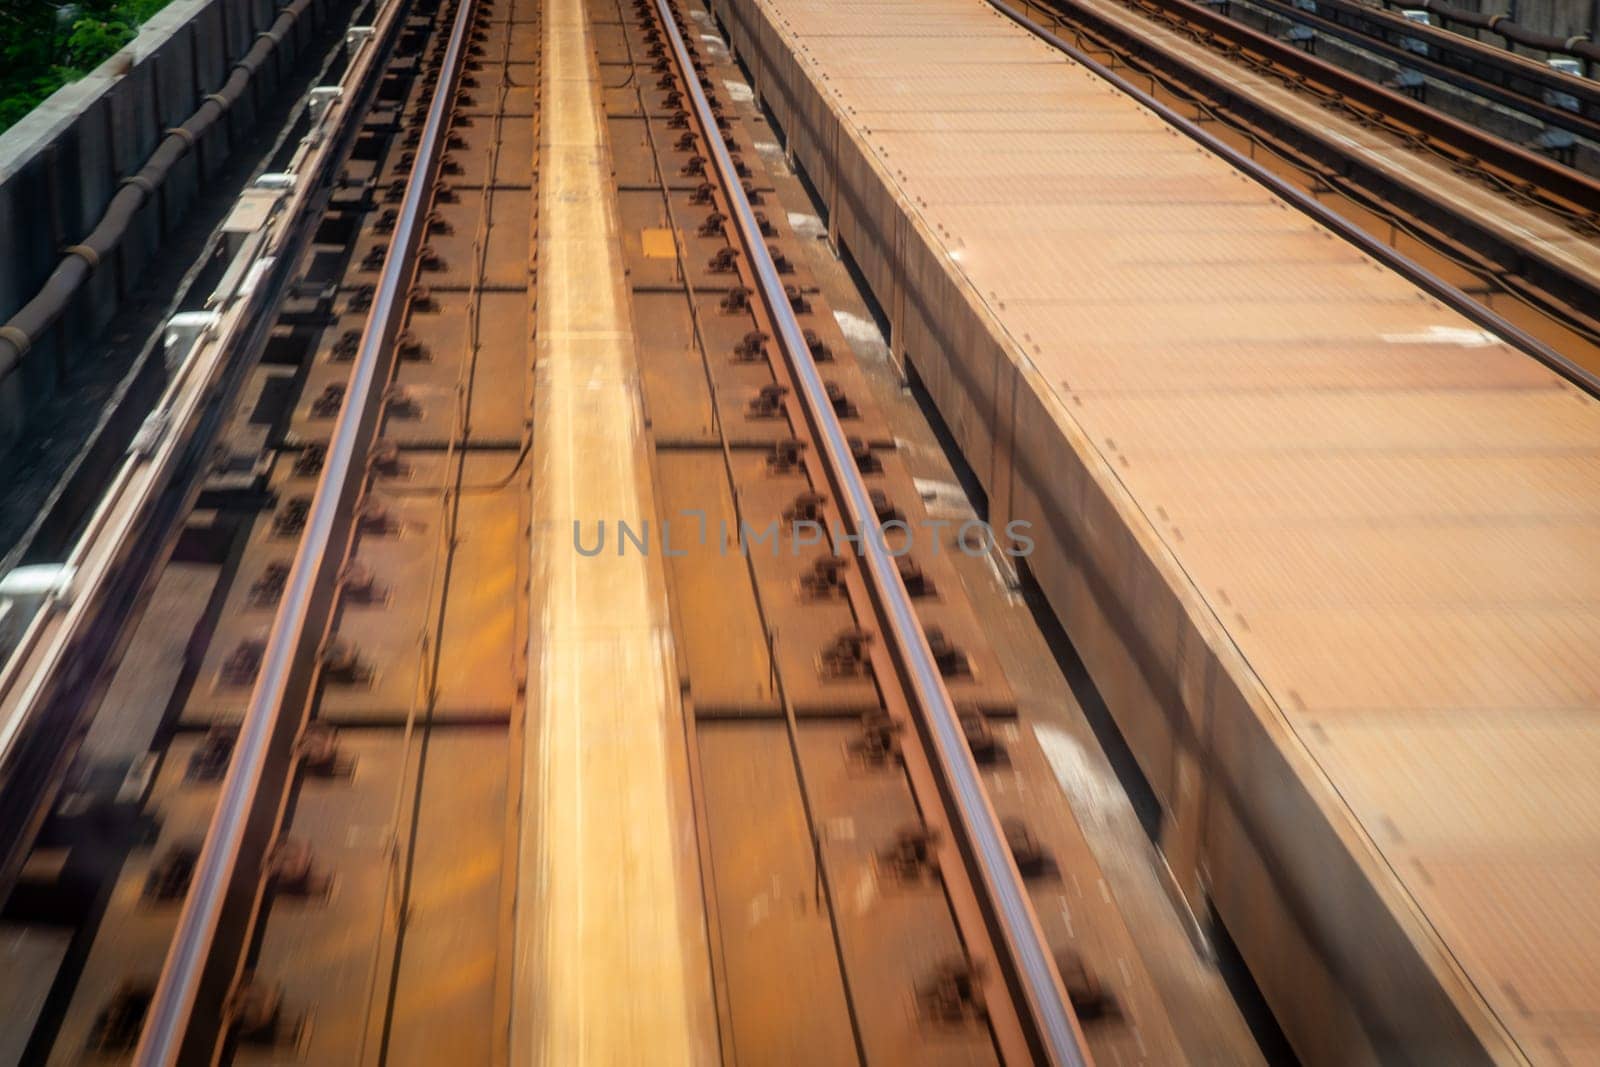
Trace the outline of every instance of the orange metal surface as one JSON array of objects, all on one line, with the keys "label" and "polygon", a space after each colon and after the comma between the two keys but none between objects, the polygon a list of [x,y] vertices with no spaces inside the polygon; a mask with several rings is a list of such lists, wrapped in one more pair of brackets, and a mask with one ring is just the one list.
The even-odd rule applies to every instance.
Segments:
[{"label": "orange metal surface", "polygon": [[1600,915],[1591,893],[1600,865],[1600,818],[1591,799],[1593,714],[1600,709],[1600,541],[1600,404],[1333,237],[1088,73],[971,0],[839,4],[811,0],[761,0],[801,49],[801,60],[1051,389],[1056,409],[1078,425],[1176,562],[1471,983],[1530,1058],[1575,1063],[1595,1052]]}]

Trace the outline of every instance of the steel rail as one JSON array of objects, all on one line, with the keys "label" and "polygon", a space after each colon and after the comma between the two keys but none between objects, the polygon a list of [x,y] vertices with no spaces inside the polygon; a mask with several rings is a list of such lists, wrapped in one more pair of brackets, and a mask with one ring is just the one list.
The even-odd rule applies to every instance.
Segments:
[{"label": "steel rail", "polygon": [[[1470,68],[1474,58],[1465,46],[1466,38],[1448,30],[1408,21],[1382,10],[1358,11],[1355,4],[1341,6],[1337,0],[1322,0],[1329,14],[1304,10],[1282,0],[1250,0],[1272,16],[1310,28],[1328,38],[1369,51],[1405,69],[1428,75],[1461,91],[1513,110],[1545,124],[1593,140],[1600,136],[1600,122],[1586,112],[1566,110]],[[1508,67],[1508,63],[1522,64],[1528,61],[1485,48],[1490,58],[1476,56],[1480,65],[1509,78],[1520,77],[1539,84],[1540,91],[1563,92],[1591,103],[1594,93],[1579,79],[1546,70],[1544,78]],[[1442,54],[1419,53],[1390,38],[1416,39]],[[1444,53],[1467,60],[1464,66],[1447,62]],[[1340,15],[1356,20],[1367,19],[1365,26],[1341,20]]]},{"label": "steel rail", "polygon": [[[126,450],[126,455],[67,554],[68,585],[43,598],[19,640],[0,663],[0,802],[9,806],[0,815],[0,900],[11,888],[55,786],[37,781],[43,762],[54,763],[81,730],[72,716],[46,722],[51,707],[71,701],[70,687],[91,676],[95,632],[120,598],[131,596],[156,551],[148,536],[174,518],[191,476],[206,460],[200,452],[221,415],[217,398],[230,396],[242,372],[234,354],[255,351],[266,335],[259,309],[280,290],[288,264],[294,261],[308,234],[303,218],[311,190],[325,181],[348,136],[344,99],[311,123],[288,169],[297,176],[293,188],[234,256],[228,272],[205,306],[219,317],[184,348],[169,381]],[[370,82],[372,44],[345,39],[348,65],[340,85],[345,91]],[[45,753],[45,732],[54,729],[54,748]],[[379,11],[389,11],[397,0],[380,0]],[[19,815],[11,805],[30,806]],[[252,283],[243,287],[248,266]]]},{"label": "steel rail", "polygon": [[1198,125],[1016,9],[1004,0],[985,0],[991,7],[1141,104],[1177,130],[1367,254],[1392,269],[1470,321],[1516,347],[1586,393],[1600,398],[1600,378],[1388,245]]},{"label": "steel rail", "polygon": [[346,390],[346,402],[330,439],[324,469],[270,634],[210,827],[196,865],[175,936],[149,1007],[134,1060],[137,1067],[164,1067],[178,1060],[216,933],[224,900],[240,851],[295,666],[303,652],[312,596],[325,569],[327,552],[338,520],[346,483],[357,470],[355,460],[376,378],[400,302],[430,185],[427,179],[437,157],[474,7],[473,0],[460,1],[394,232],[395,236],[387,251]]},{"label": "steel rail", "polygon": [[[1501,172],[1535,186],[1578,210],[1590,210],[1600,199],[1600,180],[1490,133],[1371,80],[1193,0],[1141,0],[1221,41],[1230,43],[1338,93],[1353,104],[1376,111]],[[1072,9],[1075,19],[1088,10],[1075,0],[1056,0],[1059,5]]]},{"label": "steel rail", "polygon": [[[1317,99],[1344,99],[1339,83],[1324,80],[1329,73],[1347,80],[1355,77],[1187,0],[1134,0],[1131,24],[1087,0],[1023,0],[1017,5],[1054,29],[1065,23],[1103,42],[1132,66],[1248,138],[1264,137],[1261,147],[1284,159],[1283,149],[1307,163],[1286,160],[1307,175],[1324,179],[1345,197],[1383,217],[1403,215],[1439,237],[1430,242],[1397,221],[1398,227],[1459,263],[1465,253],[1482,259],[1476,266],[1460,263],[1481,276],[1493,271],[1509,295],[1548,316],[1551,322],[1584,336],[1590,332],[1576,310],[1600,305],[1600,279],[1589,277],[1539,240],[1523,239],[1519,229],[1502,229],[1500,216],[1463,211],[1436,183],[1413,182],[1352,147],[1335,126],[1312,122],[1281,105],[1252,96],[1230,77],[1234,64],[1216,51],[1229,41],[1265,61],[1269,71],[1297,74]],[[1145,14],[1201,36],[1212,48],[1204,55],[1165,50],[1157,38],[1142,33]],[[1435,158],[1441,166],[1460,165],[1460,153],[1477,158],[1469,147],[1429,134],[1435,145],[1418,149],[1418,154]],[[1558,199],[1534,197],[1535,209],[1573,217],[1574,212]],[[1395,114],[1378,100],[1379,108],[1402,124],[1394,133],[1403,140],[1414,132],[1405,114]],[[1512,182],[1497,168],[1482,172],[1485,180],[1509,191]],[[1590,201],[1600,205],[1600,184],[1590,179]],[[1368,110],[1361,100],[1346,99],[1354,114]],[[1374,93],[1389,92],[1373,84]]]},{"label": "steel rail", "polygon": [[984,890],[1008,965],[1023,994],[1042,1060],[1063,1067],[1079,1067],[1090,1062],[1087,1047],[995,811],[990,804],[955,709],[895,562],[877,529],[870,498],[765,241],[667,0],[654,0],[722,182],[732,213],[800,392],[809,421],[822,444],[832,481],[841,490],[848,517],[860,536],[859,548],[896,657],[931,741],[939,771],[955,807],[956,821]]}]

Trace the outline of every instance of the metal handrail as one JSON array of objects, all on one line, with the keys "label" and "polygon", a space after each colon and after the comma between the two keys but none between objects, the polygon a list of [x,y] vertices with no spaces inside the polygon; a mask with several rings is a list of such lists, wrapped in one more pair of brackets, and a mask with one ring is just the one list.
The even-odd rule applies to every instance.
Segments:
[{"label": "metal handrail", "polygon": [[445,128],[445,114],[460,65],[475,3],[461,0],[398,218],[393,242],[389,245],[352,369],[346,403],[329,442],[325,465],[241,726],[235,748],[167,959],[153,996],[134,1061],[140,1067],[164,1067],[177,1061],[215,936],[227,889],[236,864],[293,671],[302,652],[312,600],[340,514],[342,491],[352,474],[370,397],[410,265],[410,253],[423,216],[428,181]]},{"label": "metal handrail", "polygon": [[1008,964],[1026,1000],[1026,1014],[1035,1029],[1040,1050],[1048,1063],[1074,1067],[1089,1063],[1088,1053],[1059,975],[994,809],[990,804],[956,712],[897,566],[880,536],[874,536],[876,512],[776,268],[715,119],[667,0],[655,0],[715,165],[721,177],[732,212],[811,422],[854,528],[861,534],[860,550],[896,656],[927,729],[938,764],[997,925]]}]

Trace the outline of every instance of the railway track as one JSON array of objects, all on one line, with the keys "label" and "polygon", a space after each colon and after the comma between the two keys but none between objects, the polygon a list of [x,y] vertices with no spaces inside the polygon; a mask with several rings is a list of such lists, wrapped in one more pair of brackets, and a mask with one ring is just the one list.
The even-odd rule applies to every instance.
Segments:
[{"label": "railway track", "polygon": [[[29,1006],[26,1062],[247,1063],[492,1063],[601,1047],[635,1053],[647,1032],[660,1062],[1108,1062],[1247,1061],[1257,1050],[1199,1011],[1238,1014],[1218,980],[1174,1009],[1172,975],[1155,975],[1068,807],[964,564],[1026,553],[1027,531],[947,519],[917,477],[881,387],[841,329],[804,245],[827,231],[810,202],[779,195],[784,155],[702,10],[674,0],[392,0],[353,33],[344,81],[316,91],[310,130],[290,164],[240,200],[235,258],[206,311],[169,324],[170,385],[66,567],[35,574],[41,607],[0,676],[0,808],[5,834],[2,924],[38,965],[18,999]],[[1156,113],[1447,303],[1592,392],[1600,359],[1600,265],[1515,232],[1530,219],[1589,242],[1595,231],[1593,180],[1374,89],[1188,4],[990,3],[1129,91],[1129,73],[1148,78]],[[1260,77],[1338,109],[1483,193],[1478,201],[1396,170],[1199,54],[1219,43]],[[1470,301],[1385,248],[1429,249],[1445,276],[1482,285]],[[1108,71],[1027,17],[1027,11],[1113,59]],[[1186,53],[1129,22],[1153,13],[1192,46]],[[1500,296],[1530,310],[1521,334],[1485,310]],[[1341,221],[1309,201],[1332,191],[1351,212]]]},{"label": "railway track", "polygon": [[1145,0],[1129,4],[1076,0],[1031,0],[1016,7],[1046,31],[1062,32],[1157,99],[1231,148],[1326,204],[1367,234],[1414,259],[1513,322],[1581,369],[1580,378],[1600,367],[1600,259],[1595,253],[1596,221],[1592,205],[1600,201],[1600,186],[1594,179],[1450,118],[1405,95],[1381,87],[1188,0]]},{"label": "railway track", "polygon": [[[70,744],[35,762],[32,781],[48,778],[14,841],[15,885],[5,919],[49,934],[28,1059],[63,1064],[93,1055],[149,1064],[220,1062],[495,1062],[508,1056],[522,991],[516,838],[532,793],[522,749],[538,742],[526,655],[541,623],[529,517],[540,482],[533,447],[541,257],[542,6],[532,0],[466,0],[432,9],[390,3],[360,36],[363,57],[321,114],[297,170],[274,178],[269,212],[285,229],[254,236],[237,273],[253,286],[178,338],[203,356],[155,440],[191,460],[161,466],[162,507],[141,490],[84,540],[109,590],[57,588],[28,651],[7,676],[17,738],[38,739],[50,704],[75,708]],[[591,0],[622,243],[673,635],[707,954],[715,1042],[725,1058],[757,1062],[804,1048],[868,1062],[1090,1062],[1090,1048],[1132,1058],[1177,1054],[1177,1040],[1077,831],[990,792],[1056,789],[950,556],[1002,552],[1011,536],[931,516],[766,179],[703,56],[688,12],[666,0]],[[86,637],[64,622],[115,595],[128,605],[67,685],[57,672]],[[132,457],[127,476],[142,486],[159,451]],[[782,922],[743,930],[755,907],[777,909]]]},{"label": "railway track", "polygon": [[[1259,10],[1314,34],[1290,32],[1290,41],[1314,52],[1316,36],[1353,45],[1397,66],[1396,86],[1422,100],[1427,94],[1427,77],[1482,101],[1518,112],[1546,130],[1531,146],[1571,166],[1577,151],[1574,136],[1586,140],[1592,150],[1600,133],[1600,90],[1592,80],[1556,70],[1550,66],[1428,23],[1409,20],[1400,12],[1351,0],[1323,0],[1314,12],[1276,0],[1260,0]],[[1565,40],[1555,39],[1543,42],[1556,51],[1566,51],[1589,44],[1582,35]],[[1444,18],[1452,12],[1443,4]]]},{"label": "railway track", "polygon": [[[56,807],[29,859],[59,850],[67,860],[54,881],[78,887],[82,905],[41,916],[72,935],[38,1019],[26,1058],[44,1063],[123,1054],[142,1064],[249,1060],[295,1049],[322,1063],[385,1057],[390,1042],[410,1036],[426,1049],[427,1020],[394,1020],[415,987],[401,945],[430,935],[442,913],[410,914],[418,852],[437,841],[418,820],[437,778],[505,749],[515,688],[516,553],[509,553],[504,593],[460,607],[459,585],[484,580],[458,554],[461,538],[517,540],[515,512],[527,426],[522,404],[473,403],[491,369],[501,396],[523,392],[496,350],[503,313],[529,307],[528,232],[532,210],[532,142],[507,135],[507,114],[534,122],[534,100],[517,83],[538,68],[538,7],[465,3],[421,14],[393,2],[371,26],[351,30],[362,57],[343,86],[317,91],[334,114],[308,135],[296,168],[271,178],[272,204],[303,237],[288,245],[259,234],[236,269],[264,298],[227,307],[243,326],[204,354],[233,364],[231,389],[190,389],[184,403],[213,410],[209,423],[182,409],[164,414],[158,443],[204,456],[180,489],[188,510],[171,536],[131,501],[139,521],[90,526],[90,551],[112,553],[143,602],[138,625],[115,641],[122,665],[85,687],[100,700],[62,792],[95,820],[120,809],[136,829],[85,840]],[[356,931],[331,973],[294,954],[340,928]],[[474,499],[497,491],[513,510],[511,524],[488,522]],[[25,866],[18,893],[34,901],[57,886]],[[106,797],[92,783],[108,766],[129,772]],[[153,536],[158,568],[125,546]],[[214,316],[190,331],[203,342],[223,331]],[[501,834],[491,828],[478,858],[497,859]],[[29,674],[29,688],[58,686],[47,668]],[[485,839],[466,832],[449,843],[467,851]],[[134,455],[131,478],[144,478],[148,456]],[[482,633],[504,624],[500,651]],[[499,933],[491,907],[486,932],[491,947]],[[195,631],[164,643],[164,627]],[[497,245],[520,217],[523,231]],[[470,804],[470,787],[448,799]]]}]

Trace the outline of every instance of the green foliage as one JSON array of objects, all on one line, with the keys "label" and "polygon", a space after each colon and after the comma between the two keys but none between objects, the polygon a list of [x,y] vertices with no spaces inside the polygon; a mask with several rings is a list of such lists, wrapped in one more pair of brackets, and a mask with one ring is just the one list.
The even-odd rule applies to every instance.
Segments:
[{"label": "green foliage", "polygon": [[55,90],[79,78],[105,60],[135,36],[140,25],[170,0],[79,0],[75,3],[46,0],[0,0],[0,132],[17,122]]}]

